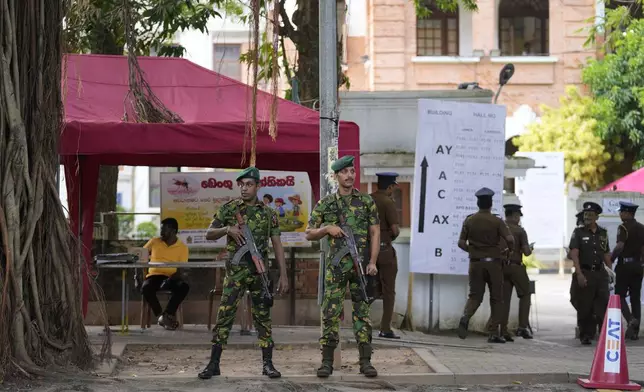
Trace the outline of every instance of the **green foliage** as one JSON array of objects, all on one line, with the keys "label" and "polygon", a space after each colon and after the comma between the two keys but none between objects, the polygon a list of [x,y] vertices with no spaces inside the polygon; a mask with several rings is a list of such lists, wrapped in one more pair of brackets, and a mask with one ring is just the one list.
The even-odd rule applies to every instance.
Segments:
[{"label": "green foliage", "polygon": [[523,256],[523,263],[527,269],[540,269],[544,268],[544,265],[536,258],[534,254],[529,255],[531,256]]},{"label": "green foliage", "polygon": [[[134,226],[134,215],[117,215],[118,223],[119,238],[127,238],[133,230]],[[117,205],[117,212],[121,213],[130,212],[121,205]]]},{"label": "green foliage", "polygon": [[151,222],[143,222],[137,225],[136,232],[136,238],[151,238],[159,234],[159,228],[155,223],[150,221]]},{"label": "green foliage", "polygon": [[595,115],[598,119],[600,114],[604,119],[603,125],[597,129],[599,135],[607,145],[614,146],[622,150],[631,161],[644,160],[644,29],[644,19],[632,21],[625,30],[614,42],[614,51],[606,55],[603,59],[590,61],[583,71],[582,76],[583,82],[588,85],[596,103],[596,108],[600,113]]},{"label": "green foliage", "polygon": [[644,0],[620,1],[622,0],[604,0],[605,6],[615,6],[611,8],[605,7],[604,17],[592,17],[585,21],[589,24],[588,28],[577,30],[579,31],[588,30],[588,37],[585,45],[590,47],[598,43],[598,37],[602,37],[603,44],[600,48],[609,51],[614,47],[615,43],[621,39],[622,34],[635,19],[633,16],[633,10],[644,8]]},{"label": "green foliage", "polygon": [[[419,17],[425,17],[431,15],[431,10],[429,7],[433,6],[443,11],[448,12],[453,12],[457,10],[459,5],[459,0],[413,0],[416,8],[416,12]],[[472,11],[478,10],[476,0],[460,0],[460,4],[466,9]]]},{"label": "green foliage", "polygon": [[[136,19],[137,55],[149,55],[152,49],[160,56],[171,56],[178,57],[184,54],[186,49],[172,41],[176,33],[190,29],[196,29],[202,32],[207,32],[207,23],[210,18],[220,16],[216,9],[223,3],[231,0],[128,0],[128,5],[132,8],[134,17]],[[65,26],[66,51],[77,53],[112,54],[123,54],[125,43],[123,14],[124,0],[71,0]]]},{"label": "green foliage", "polygon": [[514,139],[514,143],[520,151],[531,152],[547,152],[552,151],[563,152],[565,157],[565,177],[566,183],[573,184],[585,190],[603,185],[603,178],[606,163],[611,159],[611,155],[607,150],[598,134],[600,129],[605,126],[595,118],[599,112],[591,97],[581,95],[576,87],[570,86],[566,88],[566,95],[560,99],[560,107],[554,109],[543,104],[541,108],[543,114],[541,121],[530,125],[527,133]]}]

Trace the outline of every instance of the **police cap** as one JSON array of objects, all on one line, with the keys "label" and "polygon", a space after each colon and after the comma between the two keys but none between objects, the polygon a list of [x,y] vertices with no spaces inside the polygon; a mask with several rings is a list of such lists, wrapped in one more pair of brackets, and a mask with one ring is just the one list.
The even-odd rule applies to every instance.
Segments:
[{"label": "police cap", "polygon": [[235,181],[239,181],[245,178],[249,178],[254,179],[258,182],[260,181],[260,174],[259,170],[255,167],[252,166],[245,169],[240,172]]},{"label": "police cap", "polygon": [[387,187],[391,185],[397,185],[397,178],[399,174],[394,172],[383,172],[379,173],[375,173],[378,179],[378,184],[384,187]]},{"label": "police cap", "polygon": [[629,202],[625,202],[619,201],[620,206],[618,210],[621,212],[629,212],[635,214],[639,206],[636,204]]},{"label": "police cap", "polygon": [[351,155],[346,155],[342,157],[333,162],[331,166],[332,171],[336,173],[348,167],[353,167],[354,165],[354,161],[355,157]]},{"label": "police cap", "polygon": [[490,198],[494,196],[494,191],[488,188],[484,187],[480,189],[474,195],[478,198],[486,197],[490,197]]},{"label": "police cap", "polygon": [[588,211],[597,213],[598,215],[602,213],[603,211],[602,207],[598,204],[594,202],[588,201],[589,202],[584,202],[583,207],[583,211]]},{"label": "police cap", "polygon": [[522,206],[517,204],[507,204],[503,206],[507,215],[511,213],[518,212],[519,212],[520,216],[524,216],[523,215],[521,210]]}]

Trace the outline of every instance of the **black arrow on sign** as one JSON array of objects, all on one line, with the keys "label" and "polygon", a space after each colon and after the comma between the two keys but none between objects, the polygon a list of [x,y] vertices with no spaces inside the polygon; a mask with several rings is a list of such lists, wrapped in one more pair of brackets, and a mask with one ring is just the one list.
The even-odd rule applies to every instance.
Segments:
[{"label": "black arrow on sign", "polygon": [[424,157],[421,163],[421,178],[419,208],[419,212],[418,233],[424,233],[425,209],[426,197],[427,175],[427,169],[428,165],[426,157]]}]

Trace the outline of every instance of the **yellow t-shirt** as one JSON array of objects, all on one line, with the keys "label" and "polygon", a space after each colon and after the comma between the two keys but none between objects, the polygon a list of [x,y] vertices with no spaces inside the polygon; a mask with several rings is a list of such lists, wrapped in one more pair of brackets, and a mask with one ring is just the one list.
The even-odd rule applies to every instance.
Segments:
[{"label": "yellow t-shirt", "polygon": [[[159,237],[154,237],[147,242],[144,246],[150,253],[150,263],[158,262],[161,263],[169,263],[188,262],[189,254],[188,248],[179,238],[173,245],[169,246]],[[154,268],[150,267],[146,276],[146,278],[153,275],[164,275],[169,277],[176,273],[177,268]]]}]

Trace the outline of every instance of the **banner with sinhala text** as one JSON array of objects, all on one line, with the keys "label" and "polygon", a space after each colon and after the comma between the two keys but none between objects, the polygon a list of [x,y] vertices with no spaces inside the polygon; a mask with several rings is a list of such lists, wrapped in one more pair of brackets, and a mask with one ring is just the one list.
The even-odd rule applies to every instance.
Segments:
[{"label": "banner with sinhala text", "polygon": [[[206,241],[205,233],[220,206],[240,196],[240,190],[235,181],[239,171],[211,172],[194,173],[186,172],[161,174],[161,219],[172,217],[179,222],[179,238],[190,247],[225,247],[225,237],[217,241]],[[275,210],[279,219],[283,247],[307,247],[311,245],[304,235],[311,208],[311,185],[307,172],[283,172],[261,171],[261,187],[258,194],[259,200]]]}]

